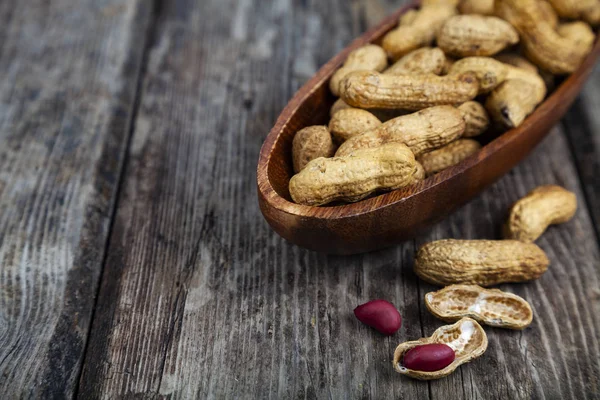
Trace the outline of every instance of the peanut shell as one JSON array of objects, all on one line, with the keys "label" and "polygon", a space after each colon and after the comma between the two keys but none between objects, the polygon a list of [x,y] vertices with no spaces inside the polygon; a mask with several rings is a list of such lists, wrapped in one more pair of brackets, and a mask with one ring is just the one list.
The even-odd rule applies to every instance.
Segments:
[{"label": "peanut shell", "polygon": [[473,318],[480,323],[495,327],[522,330],[531,324],[533,317],[533,312],[528,302],[519,296],[496,289],[485,289],[477,285],[450,285],[436,292],[430,292],[425,295],[425,303],[428,309],[434,316],[447,322],[453,322],[465,317]]},{"label": "peanut shell", "polygon": [[459,106],[458,109],[462,114],[465,124],[465,130],[462,136],[466,138],[470,137],[474,137],[479,135],[486,131],[490,123],[488,115],[483,105],[475,101],[468,101]]},{"label": "peanut shell", "polygon": [[563,223],[569,221],[575,214],[577,207],[577,199],[575,194],[559,186],[553,185],[539,186],[526,196],[518,201],[512,206],[508,220],[505,225],[504,234],[505,238],[528,242],[533,242],[541,236],[549,225]]},{"label": "peanut shell", "polygon": [[324,126],[310,126],[299,131],[295,134],[292,145],[293,164],[295,173],[300,171],[305,167],[307,163],[314,159],[321,157],[330,157],[334,155],[336,149],[328,129]]},{"label": "peanut shell", "polygon": [[519,36],[516,30],[507,22],[499,18],[491,16],[471,15],[459,15],[448,18],[437,34],[437,44],[446,54],[457,57],[480,56],[488,56],[493,55],[501,51],[508,46],[516,44],[519,40]]},{"label": "peanut shell", "polygon": [[[393,362],[394,369],[399,373],[420,380],[429,380],[442,378],[449,375],[453,372],[461,365],[471,361],[480,356],[486,351],[488,344],[488,340],[484,330],[476,321],[470,318],[463,318],[454,324],[440,327],[429,337],[402,343],[397,346],[394,353]],[[433,343],[446,344],[453,349],[455,353],[455,360],[446,367],[441,370],[429,372],[412,370],[408,369],[402,365],[402,359],[405,353],[411,349],[418,346]]]},{"label": "peanut shell", "polygon": [[370,130],[379,126],[382,124],[380,120],[371,113],[365,110],[353,108],[348,108],[338,111],[331,119],[329,125],[329,129],[333,137],[337,143],[342,143],[348,139]]},{"label": "peanut shell", "polygon": [[385,35],[382,42],[382,46],[394,61],[414,50],[431,44],[435,38],[436,32],[442,25],[446,19],[456,14],[456,6],[445,4],[430,4],[424,5],[417,11],[412,12],[401,19],[401,23],[399,27],[391,31]]},{"label": "peanut shell", "polygon": [[339,87],[340,83],[348,73],[358,70],[366,70],[383,71],[387,66],[387,56],[385,52],[380,46],[370,44],[351,51],[342,67],[335,72],[330,81],[330,90],[335,96],[339,96]]},{"label": "peanut shell", "polygon": [[561,37],[548,20],[544,20],[544,12],[537,0],[496,0],[495,13],[510,23],[520,34],[524,54],[538,66],[555,74],[566,74],[574,72],[581,63],[590,50],[585,46],[578,45],[578,41],[570,37]]},{"label": "peanut shell", "polygon": [[403,116],[387,121],[375,129],[353,137],[344,142],[337,151],[336,156],[345,156],[359,149],[377,147],[389,143],[403,143],[417,156],[445,145],[461,136],[465,128],[465,123],[460,111],[450,106],[438,106],[422,110],[418,112]]},{"label": "peanut shell", "polygon": [[463,74],[469,72],[475,73],[477,79],[479,83],[479,93],[481,94],[488,93],[504,81],[508,72],[507,65],[496,60],[490,57],[468,57],[456,61],[451,67],[448,74],[449,76]]},{"label": "peanut shell", "polygon": [[418,110],[439,105],[451,105],[460,104],[474,98],[478,94],[479,85],[475,75],[470,72],[454,76],[418,75],[388,75],[370,71],[357,71],[349,74],[340,85],[340,94],[342,99],[351,106],[359,108],[382,108],[395,109]]},{"label": "peanut shell", "polygon": [[440,148],[424,154],[419,157],[418,160],[422,165],[427,175],[430,176],[459,163],[473,154],[474,154],[482,147],[477,141],[470,139],[459,139]]},{"label": "peanut shell", "polygon": [[343,157],[325,158],[319,158],[309,162],[303,170],[292,177],[289,183],[289,189],[292,199],[299,204],[315,206],[326,204],[338,200],[352,202],[358,201],[377,191],[393,190],[413,183],[417,168],[414,156],[407,146],[397,143],[392,143],[377,148],[357,150],[353,153]]},{"label": "peanut shell", "polygon": [[475,284],[483,286],[489,286],[502,283],[530,281],[538,278],[548,269],[549,261],[542,249],[532,243],[525,243],[513,240],[463,240],[447,239],[427,243],[419,249],[416,256],[414,269],[416,274],[422,279],[432,284],[444,286],[454,284]]},{"label": "peanut shell", "polygon": [[442,72],[446,59],[444,53],[441,49],[425,47],[411,52],[401,58],[395,63],[383,72],[384,74],[395,75],[406,75],[433,74],[438,75]]},{"label": "peanut shell", "polygon": [[458,6],[458,9],[461,14],[469,14],[490,15],[494,15],[494,0],[462,0]]}]

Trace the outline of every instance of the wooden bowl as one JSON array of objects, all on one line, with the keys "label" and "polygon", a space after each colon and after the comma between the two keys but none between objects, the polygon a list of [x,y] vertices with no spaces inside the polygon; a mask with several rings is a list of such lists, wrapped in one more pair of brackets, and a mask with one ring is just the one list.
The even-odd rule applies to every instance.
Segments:
[{"label": "wooden bowl", "polygon": [[291,151],[293,136],[298,130],[307,126],[328,123],[330,106],[336,100],[329,90],[328,80],[352,50],[368,43],[378,43],[385,33],[396,27],[399,15],[416,6],[416,2],[403,8],[357,39],[320,69],[295,95],[282,112],[267,137],[261,149],[257,170],[259,204],[264,217],[277,233],[291,242],[308,249],[335,254],[354,254],[391,246],[416,236],[420,231],[438,221],[466,202],[507,172],[528,155],[565,113],[572,103],[592,71],[595,62],[600,53],[600,41],[597,41],[592,51],[576,72],[571,75],[517,128],[510,130],[491,140],[479,152],[455,166],[447,169],[415,185],[379,195],[351,204],[315,207],[296,204],[291,201],[288,184],[293,173]]}]

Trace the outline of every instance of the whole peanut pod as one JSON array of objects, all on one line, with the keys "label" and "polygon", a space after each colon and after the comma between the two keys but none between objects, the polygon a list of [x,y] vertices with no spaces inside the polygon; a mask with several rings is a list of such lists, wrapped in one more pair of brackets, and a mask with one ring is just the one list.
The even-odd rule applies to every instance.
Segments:
[{"label": "whole peanut pod", "polygon": [[301,171],[292,177],[289,184],[290,194],[295,203],[314,206],[322,205],[338,200],[351,202],[358,201],[377,191],[393,190],[413,183],[416,166],[415,158],[409,148],[402,144],[392,143],[376,148],[358,150],[348,156],[329,158],[319,158],[312,161]]},{"label": "whole peanut pod", "polygon": [[436,150],[423,154],[417,159],[422,165],[427,175],[430,176],[459,163],[473,154],[474,154],[482,147],[477,141],[470,139],[459,139]]},{"label": "whole peanut pod", "polygon": [[293,164],[295,173],[300,171],[305,167],[307,163],[314,159],[321,157],[332,157],[337,149],[332,140],[329,130],[324,126],[310,126],[299,131],[295,134],[292,145]]},{"label": "whole peanut pod", "polygon": [[482,94],[490,92],[492,90],[505,80],[508,72],[507,65],[490,57],[468,57],[456,61],[451,67],[448,74],[450,76],[463,74],[469,72],[475,73],[477,79],[479,83],[479,93]]},{"label": "whole peanut pod", "polygon": [[395,60],[414,50],[431,44],[435,38],[436,32],[442,25],[446,19],[456,14],[456,10],[455,6],[443,4],[432,4],[428,5],[424,5],[417,11],[415,11],[401,19],[401,23],[399,27],[385,35],[382,42],[382,46],[391,58]]},{"label": "whole peanut pod", "polygon": [[536,87],[525,81],[518,79],[511,79],[505,81],[488,96],[485,106],[491,117],[497,122],[508,128],[518,127],[525,119],[537,106],[540,102]]},{"label": "whole peanut pod", "polygon": [[338,111],[331,119],[329,125],[329,129],[333,137],[337,143],[342,143],[351,137],[356,136],[379,126],[382,124],[380,120],[371,113],[365,110],[353,108],[348,108]]},{"label": "whole peanut pod", "polygon": [[542,235],[549,225],[568,222],[575,214],[577,207],[577,200],[575,194],[559,186],[553,185],[547,185],[538,187],[532,191],[525,197],[516,202],[511,209],[508,221],[505,225],[504,236],[509,239],[513,239],[525,242],[533,242]]},{"label": "whole peanut pod", "polygon": [[357,319],[363,323],[375,329],[381,333],[390,336],[400,329],[402,320],[400,314],[393,304],[385,300],[378,299],[370,301],[355,308],[354,313]]},{"label": "whole peanut pod", "polygon": [[557,26],[557,31],[560,36],[572,40],[578,48],[585,49],[586,52],[589,52],[593,46],[595,39],[595,35],[592,29],[587,23],[580,21],[564,23]]},{"label": "whole peanut pod", "polygon": [[447,20],[437,34],[437,45],[447,54],[458,57],[479,56],[488,56],[496,54],[508,46],[516,44],[519,40],[519,36],[516,30],[507,22],[499,18],[491,16],[471,15],[459,15],[451,17]]},{"label": "whole peanut pod", "polygon": [[566,74],[574,72],[589,52],[589,48],[578,46],[576,41],[571,38],[562,37],[555,31],[550,23],[544,20],[543,12],[537,0],[496,0],[496,13],[511,24],[520,33],[524,54],[538,66],[555,74]]},{"label": "whole peanut pod", "polygon": [[479,102],[473,101],[468,101],[459,106],[458,109],[461,112],[466,125],[465,130],[462,136],[467,138],[477,136],[486,131],[489,126],[490,121],[485,108]]},{"label": "whole peanut pod", "polygon": [[411,52],[401,58],[395,63],[383,72],[384,74],[395,75],[410,75],[433,74],[438,75],[442,72],[446,59],[444,53],[441,49],[425,47]]},{"label": "whole peanut pod", "polygon": [[385,52],[380,46],[369,44],[352,51],[348,56],[343,66],[335,72],[330,81],[330,90],[335,96],[339,96],[339,84],[349,72],[360,70],[366,70],[383,71],[387,66],[387,56]]},{"label": "whole peanut pod", "polygon": [[445,145],[460,137],[465,130],[465,123],[460,111],[450,106],[439,106],[425,109],[415,113],[399,117],[386,122],[374,129],[349,139],[341,145],[335,156],[344,156],[352,153],[359,149],[373,148],[390,143],[403,143],[417,156]]},{"label": "whole peanut pod", "polygon": [[600,6],[600,2],[597,0],[548,0],[549,2],[560,17],[571,19],[583,19],[587,22],[593,25],[598,24],[599,20],[598,15]]},{"label": "whole peanut pod", "polygon": [[460,104],[474,98],[478,92],[479,86],[476,76],[470,72],[453,76],[419,75],[410,76],[402,75],[387,75],[369,71],[356,71],[348,75],[342,82],[340,86],[340,94],[342,99],[351,106],[359,108],[380,108],[418,110],[439,105],[451,105]]},{"label": "whole peanut pod", "polygon": [[494,0],[462,0],[458,6],[458,9],[461,14],[469,14],[490,15],[494,15]]},{"label": "whole peanut pod", "polygon": [[426,244],[420,248],[416,255],[414,269],[416,274],[422,279],[432,284],[444,286],[454,284],[476,284],[482,286],[489,286],[502,283],[527,281],[539,278],[548,269],[549,261],[544,251],[534,244],[511,240],[494,241],[490,240],[460,240],[449,239],[436,241]]}]

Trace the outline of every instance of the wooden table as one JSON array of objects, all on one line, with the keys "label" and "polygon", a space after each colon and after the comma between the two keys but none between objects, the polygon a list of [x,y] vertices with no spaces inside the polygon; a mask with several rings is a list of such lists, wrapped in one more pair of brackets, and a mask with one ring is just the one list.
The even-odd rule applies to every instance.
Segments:
[{"label": "wooden table", "polygon": [[[528,159],[478,197],[424,235],[395,248],[359,256],[341,257],[312,253],[289,244],[273,233],[261,216],[256,202],[255,169],[260,146],[275,118],[297,88],[345,44],[403,2],[390,0],[318,1],[256,0],[51,0],[0,0],[0,398],[273,398],[590,399],[600,397],[600,254],[599,243],[600,199],[600,68],[567,116]],[[423,295],[434,288],[416,279],[412,269],[415,247],[438,238],[497,238],[509,205],[539,184],[560,184],[577,193],[580,208],[572,222],[550,229],[538,242],[551,258],[551,268],[538,282],[501,286],[530,300],[536,318],[524,332],[487,329],[490,345],[484,356],[442,380],[425,383],[404,378],[393,371],[390,358],[398,342],[429,335],[441,324],[424,308]],[[353,319],[352,308],[374,297],[392,300],[405,318],[401,331],[386,338]]]}]

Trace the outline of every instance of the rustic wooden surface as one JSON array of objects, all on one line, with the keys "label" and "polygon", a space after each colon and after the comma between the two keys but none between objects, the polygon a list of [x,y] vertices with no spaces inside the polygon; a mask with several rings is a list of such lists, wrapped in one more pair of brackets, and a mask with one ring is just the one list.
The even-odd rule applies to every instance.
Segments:
[{"label": "rustic wooden surface", "polygon": [[[526,161],[476,199],[417,239],[395,248],[359,256],[337,257],[312,253],[288,244],[269,229],[256,205],[255,168],[261,142],[291,94],[340,48],[402,2],[385,1],[191,0],[143,2],[119,0],[83,1],[75,7],[65,0],[48,1],[0,1],[0,192],[0,255],[0,397],[163,398],[272,398],[591,399],[600,397],[599,181],[600,69],[566,118]],[[444,380],[418,383],[395,374],[390,359],[398,342],[431,334],[441,323],[427,312],[421,299],[432,287],[417,280],[411,269],[415,247],[437,238],[494,238],[510,204],[538,184],[557,183],[577,192],[580,207],[573,221],[551,229],[538,241],[551,258],[551,270],[535,283],[502,286],[530,300],[535,314],[533,326],[522,332],[487,329],[491,345],[485,355]],[[392,300],[404,316],[403,328],[389,339],[356,322],[351,313],[356,305],[378,296]]]}]

